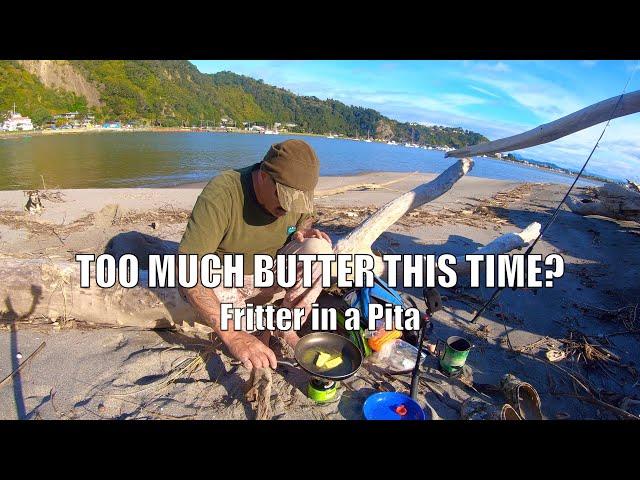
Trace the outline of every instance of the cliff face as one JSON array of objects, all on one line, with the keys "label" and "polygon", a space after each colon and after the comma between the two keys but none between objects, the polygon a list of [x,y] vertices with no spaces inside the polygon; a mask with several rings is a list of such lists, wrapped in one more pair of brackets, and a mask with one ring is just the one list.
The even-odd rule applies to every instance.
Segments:
[{"label": "cliff face", "polygon": [[88,107],[98,107],[102,106],[98,89],[93,85],[79,72],[68,62],[63,60],[22,60],[18,62],[24,69],[38,78],[45,87],[55,89],[60,89],[86,99]]}]

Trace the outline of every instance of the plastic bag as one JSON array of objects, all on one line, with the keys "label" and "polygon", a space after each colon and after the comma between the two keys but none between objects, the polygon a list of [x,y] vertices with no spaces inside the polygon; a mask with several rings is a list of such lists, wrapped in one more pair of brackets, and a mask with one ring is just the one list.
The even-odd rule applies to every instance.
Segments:
[{"label": "plastic bag", "polygon": [[[391,371],[406,371],[414,368],[418,351],[416,347],[401,339],[394,339],[383,344],[380,350],[371,356],[371,360],[374,364]],[[424,351],[421,354],[422,362],[427,357]]]}]

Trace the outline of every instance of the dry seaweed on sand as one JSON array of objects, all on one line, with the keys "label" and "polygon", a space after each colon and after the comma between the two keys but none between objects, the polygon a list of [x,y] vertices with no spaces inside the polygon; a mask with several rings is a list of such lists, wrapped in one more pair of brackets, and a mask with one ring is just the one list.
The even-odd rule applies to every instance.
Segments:
[{"label": "dry seaweed on sand", "polygon": [[[443,207],[438,209],[429,204],[410,211],[395,223],[399,226],[409,228],[422,225],[444,225],[450,223],[462,224],[477,228],[486,229],[488,225],[492,225],[494,229],[498,229],[502,225],[509,223],[508,219],[503,218],[495,209],[500,208],[507,208],[514,202],[522,199],[529,195],[536,184],[532,183],[525,183],[505,192],[499,192],[487,200],[481,200],[476,204],[466,204],[461,208]],[[377,210],[373,207],[323,207],[317,207],[318,227],[339,231],[352,229]]]},{"label": "dry seaweed on sand", "polygon": [[573,358],[578,362],[582,360],[589,365],[593,365],[599,362],[613,363],[620,364],[620,357],[614,354],[604,347],[593,342],[589,342],[584,335],[574,332],[570,332],[569,338],[560,340],[565,346],[565,351],[568,358]]},{"label": "dry seaweed on sand", "polygon": [[61,237],[65,238],[70,234],[75,232],[84,230],[93,226],[93,215],[88,215],[78,219],[70,224],[63,225],[46,222],[36,217],[31,216],[25,212],[20,211],[0,210],[0,224],[13,229],[22,229],[33,235],[56,235],[64,243]]},{"label": "dry seaweed on sand", "polygon": [[169,208],[165,206],[155,210],[137,211],[127,211],[122,214],[115,223],[117,225],[124,225],[144,223],[149,224],[154,222],[158,223],[169,224],[186,222],[189,218],[191,212],[187,210],[181,209]]}]

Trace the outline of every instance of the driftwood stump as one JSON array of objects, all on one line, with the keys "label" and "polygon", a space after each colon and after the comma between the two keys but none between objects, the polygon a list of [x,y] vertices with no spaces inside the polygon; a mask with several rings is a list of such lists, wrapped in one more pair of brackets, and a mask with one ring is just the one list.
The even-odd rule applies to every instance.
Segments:
[{"label": "driftwood stump", "polygon": [[640,221],[640,191],[637,190],[637,184],[628,181],[627,185],[609,184],[599,187],[586,189],[582,194],[569,196],[565,202],[572,212],[583,216],[590,215],[597,215],[620,220],[631,220]]},{"label": "driftwood stump", "polygon": [[249,402],[253,404],[253,408],[256,413],[256,420],[270,420],[273,416],[273,412],[271,404],[271,394],[273,382],[272,373],[271,369],[267,368],[255,369],[252,369],[249,381],[249,387],[246,393],[245,397]]}]

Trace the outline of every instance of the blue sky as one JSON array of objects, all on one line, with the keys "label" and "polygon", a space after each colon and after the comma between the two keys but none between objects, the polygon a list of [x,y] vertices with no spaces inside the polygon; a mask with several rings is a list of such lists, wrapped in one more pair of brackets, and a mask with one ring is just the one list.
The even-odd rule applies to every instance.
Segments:
[{"label": "blue sky", "polygon": [[[591,104],[620,94],[629,78],[628,92],[640,89],[640,65],[636,60],[622,61],[395,61],[256,60],[230,61],[203,60],[193,62],[201,72],[210,73],[226,70],[260,79],[266,83],[285,88],[297,94],[337,99],[347,104],[373,108],[395,120],[461,127],[481,133],[491,139],[516,134],[573,112]],[[613,120],[586,170],[617,179],[631,178],[640,181],[640,114]],[[579,168],[593,147],[604,125],[600,124],[549,144],[516,152],[528,158],[552,162],[565,167]]]}]

